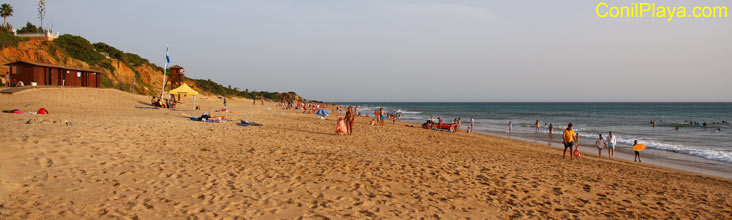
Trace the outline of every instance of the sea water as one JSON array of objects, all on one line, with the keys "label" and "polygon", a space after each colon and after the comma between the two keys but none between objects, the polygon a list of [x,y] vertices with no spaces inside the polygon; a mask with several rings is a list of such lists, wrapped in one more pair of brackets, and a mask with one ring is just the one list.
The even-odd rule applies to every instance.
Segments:
[{"label": "sea water", "polygon": [[[620,147],[630,148],[634,139],[656,152],[666,152],[665,155],[679,154],[732,165],[732,125],[717,123],[723,121],[732,122],[732,103],[340,103],[338,104],[359,106],[359,112],[373,116],[375,110],[383,108],[390,113],[401,113],[403,121],[422,123],[434,116],[435,120],[439,117],[446,123],[451,123],[456,117],[462,120],[462,129],[469,127],[471,118],[475,120],[475,132],[497,134],[507,134],[509,121],[514,125],[512,135],[535,139],[548,137],[548,124],[553,124],[555,138],[560,142],[562,130],[571,122],[583,141],[594,143],[600,133],[604,137],[612,130],[615,134]],[[535,120],[540,120],[541,127],[538,133],[535,128]],[[701,126],[705,121],[708,126]],[[654,128],[652,121],[656,122]]]}]

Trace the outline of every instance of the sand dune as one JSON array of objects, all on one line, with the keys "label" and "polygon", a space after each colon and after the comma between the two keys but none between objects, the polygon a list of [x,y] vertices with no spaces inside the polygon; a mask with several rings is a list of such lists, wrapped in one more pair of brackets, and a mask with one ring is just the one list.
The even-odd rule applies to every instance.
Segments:
[{"label": "sand dune", "polygon": [[[232,122],[216,124],[189,121],[180,114],[200,115],[203,111],[188,112],[134,108],[148,102],[150,98],[108,89],[33,89],[12,95],[0,95],[0,108],[32,111],[45,106],[51,115],[0,114],[0,215],[4,219],[88,219],[112,218],[165,219],[196,217],[206,219],[234,219],[238,217],[257,219],[355,219],[368,218],[391,219],[504,219],[508,218],[697,219],[732,219],[732,180],[623,161],[611,161],[590,156],[578,161],[562,160],[560,150],[540,145],[479,134],[437,132],[397,125],[369,126],[366,118],[358,119],[354,136],[335,136],[333,115],[327,120],[320,120],[316,116],[283,110],[271,103],[252,105],[250,100],[229,100],[229,109],[240,113],[213,114],[263,123],[263,127],[241,127]],[[201,99],[202,108],[210,112],[222,106],[218,98]],[[47,123],[25,124],[28,119],[43,118]],[[72,127],[52,120],[73,122]]]}]

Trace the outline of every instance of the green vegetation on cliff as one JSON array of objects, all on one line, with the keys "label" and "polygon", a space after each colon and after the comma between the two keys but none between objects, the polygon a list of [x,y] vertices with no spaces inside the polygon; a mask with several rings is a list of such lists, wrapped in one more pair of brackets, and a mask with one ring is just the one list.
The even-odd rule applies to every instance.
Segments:
[{"label": "green vegetation on cliff", "polygon": [[154,70],[163,71],[163,68],[156,65],[143,58],[136,54],[130,53],[126,53],[118,49],[107,44],[102,42],[93,43],[93,47],[99,52],[103,52],[108,54],[112,58],[117,59],[131,66],[138,67],[138,66],[147,65],[151,66]]},{"label": "green vegetation on cliff", "polygon": [[208,79],[209,80],[197,79],[188,79],[195,83],[195,87],[208,92],[211,93],[223,96],[236,96],[253,99],[259,99],[263,97],[267,99],[274,100],[284,100],[289,101],[300,100],[301,98],[294,92],[281,93],[277,92],[257,91],[247,91],[249,90],[241,91],[237,89],[230,88],[232,86],[226,87]]},{"label": "green vegetation on cliff", "polygon": [[43,28],[35,26],[31,22],[27,22],[26,26],[18,30],[17,31],[18,34],[29,33],[43,33],[47,30],[45,30]]},{"label": "green vegetation on cliff", "polygon": [[9,33],[0,33],[0,49],[7,47],[11,47],[18,46],[16,45],[24,39],[20,38],[19,38]]}]

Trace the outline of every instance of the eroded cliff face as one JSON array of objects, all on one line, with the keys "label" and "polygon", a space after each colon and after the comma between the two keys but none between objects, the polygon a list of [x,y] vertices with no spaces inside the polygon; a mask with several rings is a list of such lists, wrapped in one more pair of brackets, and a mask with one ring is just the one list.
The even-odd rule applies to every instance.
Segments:
[{"label": "eroded cliff face", "polygon": [[121,90],[130,91],[130,86],[135,79],[135,92],[139,94],[158,94],[161,86],[162,78],[162,73],[155,70],[152,66],[144,64],[137,66],[130,66],[119,60],[107,57],[107,60],[115,67],[113,71],[100,66],[91,66],[83,61],[72,58],[60,51],[51,49],[53,42],[49,41],[31,40],[20,42],[16,47],[7,47],[0,50],[0,75],[9,72],[9,67],[3,64],[19,61],[27,61],[79,68],[95,69],[105,74],[110,86]]}]

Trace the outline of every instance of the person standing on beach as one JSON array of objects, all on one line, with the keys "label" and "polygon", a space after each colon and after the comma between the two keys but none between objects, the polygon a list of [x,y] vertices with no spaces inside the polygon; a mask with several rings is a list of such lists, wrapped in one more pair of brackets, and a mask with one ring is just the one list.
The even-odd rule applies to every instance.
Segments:
[{"label": "person standing on beach", "polygon": [[509,129],[509,133],[508,131],[509,135],[510,135],[512,131],[512,121],[509,121],[508,125]]},{"label": "person standing on beach", "polygon": [[227,107],[227,102],[226,97],[223,97],[223,101],[224,109],[227,110],[228,110]]},{"label": "person standing on beach", "polygon": [[470,129],[470,133],[472,133],[474,128],[474,124],[475,122],[474,118],[471,118]]},{"label": "person standing on beach", "polygon": [[550,123],[549,126],[549,137],[552,137],[553,135],[553,124]]},{"label": "person standing on beach", "polygon": [[572,123],[569,123],[567,128],[563,131],[563,139],[564,149],[563,158],[567,157],[566,156],[567,148],[569,148],[570,152],[570,159],[572,159],[573,148],[575,141],[575,132],[574,132]]},{"label": "person standing on beach", "polygon": [[[636,161],[640,163],[641,162],[640,151],[635,151],[634,149],[634,162]],[[638,145],[638,141],[636,140],[634,140],[634,145],[632,146]]]},{"label": "person standing on beach", "polygon": [[540,120],[536,120],[535,124],[536,132],[539,132],[540,128]]},{"label": "person standing on beach", "polygon": [[379,111],[380,119],[379,117],[380,121],[380,125],[383,126],[384,124],[384,119],[386,118],[386,114],[384,109],[382,108],[380,108]]},{"label": "person standing on beach", "polygon": [[607,143],[609,157],[610,159],[614,159],[614,151],[616,144],[616,137],[615,137],[613,132],[611,131],[610,131],[606,141]]},{"label": "person standing on beach", "polygon": [[347,133],[348,135],[352,135],[352,131],[354,122],[355,120],[355,116],[353,111],[353,107],[349,106],[347,112],[346,111],[345,121]]},{"label": "person standing on beach", "polygon": [[598,149],[598,156],[601,157],[601,152],[602,154],[603,147],[607,147],[607,143],[606,142],[603,138],[602,134],[599,134],[599,138],[596,141],[595,145]]}]

